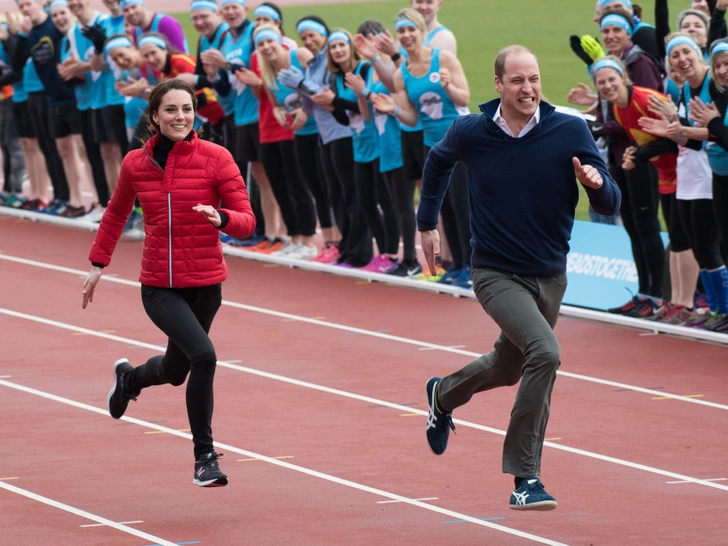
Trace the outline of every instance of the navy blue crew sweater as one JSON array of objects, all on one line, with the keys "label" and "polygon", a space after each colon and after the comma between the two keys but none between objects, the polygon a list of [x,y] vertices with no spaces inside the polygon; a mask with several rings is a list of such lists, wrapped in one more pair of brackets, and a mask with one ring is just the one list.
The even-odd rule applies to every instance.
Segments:
[{"label": "navy blue crew sweater", "polygon": [[453,167],[459,160],[467,166],[469,176],[468,187],[471,211],[472,266],[492,268],[525,276],[548,277],[564,273],[579,192],[571,157],[597,168],[605,182],[599,190],[585,189],[594,210],[602,214],[613,215],[619,211],[621,195],[597,149],[585,122],[577,117],[556,112],[554,107],[542,101],[540,105],[540,122],[522,138],[509,137],[492,119],[501,100],[497,99],[480,106],[482,113],[463,116],[456,119],[443,139],[430,150],[424,169],[420,204],[417,213],[418,229],[422,231],[434,229]]}]

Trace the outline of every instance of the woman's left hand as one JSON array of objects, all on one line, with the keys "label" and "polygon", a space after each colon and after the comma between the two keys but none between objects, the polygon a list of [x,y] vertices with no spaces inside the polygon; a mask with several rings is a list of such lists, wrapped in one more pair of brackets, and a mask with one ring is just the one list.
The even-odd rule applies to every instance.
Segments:
[{"label": "woman's left hand", "polygon": [[698,96],[690,100],[689,105],[690,118],[701,126],[706,127],[713,118],[717,118],[720,115],[714,103],[712,102],[705,104]]},{"label": "woman's left hand", "polygon": [[103,268],[99,267],[93,266],[84,282],[82,293],[82,309],[85,309],[89,303],[93,301],[94,290],[100,279],[103,273]]},{"label": "woman's left hand", "polygon": [[324,87],[324,89],[318,93],[314,94],[311,98],[316,105],[324,106],[328,106],[332,105],[335,95],[333,91],[327,87]]},{"label": "woman's left hand", "polygon": [[345,74],[345,86],[351,89],[358,95],[362,93],[366,87],[366,83],[360,75],[356,75],[350,72]]},{"label": "woman's left hand", "polygon": [[193,211],[194,210],[201,213],[214,227],[219,227],[222,223],[220,215],[214,207],[207,205],[199,204],[193,207]]}]

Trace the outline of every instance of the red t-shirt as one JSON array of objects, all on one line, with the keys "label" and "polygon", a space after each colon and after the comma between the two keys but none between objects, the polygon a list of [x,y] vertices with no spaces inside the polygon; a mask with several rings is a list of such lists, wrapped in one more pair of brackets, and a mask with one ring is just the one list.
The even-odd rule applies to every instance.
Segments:
[{"label": "red t-shirt", "polygon": [[[652,89],[634,86],[629,104],[625,110],[613,104],[613,111],[615,118],[625,130],[630,139],[640,147],[654,141],[658,138],[642,130],[638,123],[639,118],[644,117],[659,118],[659,116],[649,111],[647,107],[649,95],[657,95],[665,100],[669,100],[666,96]],[[659,194],[670,194],[676,192],[677,181],[676,168],[677,158],[677,154],[664,154],[650,159],[658,171]]]},{"label": "red t-shirt", "polygon": [[[273,114],[273,106],[266,90],[265,85],[260,88],[259,107],[259,127],[260,143],[271,143],[295,139],[292,130],[282,127],[275,118]],[[250,69],[260,77],[261,73],[256,50],[252,55],[250,65]],[[287,46],[283,46],[287,51]]]}]

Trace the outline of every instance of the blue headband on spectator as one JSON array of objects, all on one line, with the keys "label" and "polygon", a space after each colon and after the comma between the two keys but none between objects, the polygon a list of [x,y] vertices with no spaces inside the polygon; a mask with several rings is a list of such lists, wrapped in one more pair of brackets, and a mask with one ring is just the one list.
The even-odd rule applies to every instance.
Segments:
[{"label": "blue headband on spectator", "polygon": [[666,55],[669,56],[673,48],[682,45],[686,45],[692,48],[697,52],[699,56],[702,56],[702,52],[698,46],[693,39],[687,36],[676,36],[669,41],[666,47]]},{"label": "blue headband on spectator", "polygon": [[262,40],[269,39],[282,43],[282,39],[280,34],[271,29],[267,28],[255,33],[254,42],[256,47]]},{"label": "blue headband on spectator", "polygon": [[593,77],[595,77],[598,71],[604,68],[611,68],[617,71],[620,75],[624,75],[624,70],[623,66],[619,63],[612,59],[606,58],[602,58],[593,63],[592,68],[591,67]]},{"label": "blue headband on spectator", "polygon": [[144,0],[121,0],[120,3],[120,7],[123,9],[128,6],[133,5],[139,5],[144,6],[145,4]]},{"label": "blue headband on spectator", "polygon": [[633,8],[632,4],[630,0],[600,0],[599,4],[600,6],[600,10],[604,10],[604,9],[606,5],[614,2],[618,2],[622,4],[628,8],[628,9],[632,10]]},{"label": "blue headband on spectator", "polygon": [[297,31],[299,35],[306,30],[310,30],[318,33],[327,38],[328,34],[325,26],[318,22],[310,19],[304,19],[298,23],[297,27]]},{"label": "blue headband on spectator", "polygon": [[617,26],[624,29],[631,36],[633,32],[632,26],[629,20],[623,16],[618,14],[613,13],[606,16],[601,19],[600,29],[603,29],[608,26]]},{"label": "blue headband on spectator", "polygon": [[157,36],[151,36],[147,35],[147,36],[142,37],[138,44],[139,48],[147,44],[151,44],[165,50],[167,49],[167,45],[165,41],[161,38]]},{"label": "blue headband on spectator", "polygon": [[281,22],[281,17],[279,13],[274,9],[269,6],[261,5],[254,10],[254,17],[261,16],[265,16],[277,22]]},{"label": "blue headband on spectator", "polygon": [[190,6],[190,12],[199,9],[207,9],[215,12],[219,10],[218,6],[216,2],[212,0],[194,0]]},{"label": "blue headband on spectator", "polygon": [[67,7],[67,0],[53,0],[49,6],[49,10],[51,10],[56,7]]},{"label": "blue headband on spectator", "polygon": [[410,27],[417,28],[417,26],[414,22],[407,18],[402,17],[402,18],[397,19],[395,23],[395,29],[397,30],[403,27]]},{"label": "blue headband on spectator", "polygon": [[711,57],[712,57],[717,54],[720,53],[728,52],[728,43],[724,42],[720,42],[715,44],[711,50]]},{"label": "blue headband on spectator", "polygon": [[222,0],[221,6],[223,7],[230,4],[237,4],[243,7],[247,6],[246,5],[245,0]]},{"label": "blue headband on spectator", "polygon": [[104,48],[105,53],[108,54],[114,49],[121,47],[134,47],[130,39],[129,38],[125,37],[120,37],[109,40],[105,45]]},{"label": "blue headband on spectator", "polygon": [[339,41],[337,40],[343,41],[348,44],[351,44],[350,38],[347,35],[347,34],[341,31],[334,31],[328,39],[328,43],[330,44],[334,41]]}]

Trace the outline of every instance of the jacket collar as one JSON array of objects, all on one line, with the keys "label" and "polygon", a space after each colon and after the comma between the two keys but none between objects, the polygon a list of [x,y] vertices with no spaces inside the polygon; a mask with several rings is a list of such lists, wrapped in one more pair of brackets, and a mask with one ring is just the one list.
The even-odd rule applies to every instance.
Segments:
[{"label": "jacket collar", "polygon": [[[192,130],[190,134],[185,140],[175,143],[171,152],[169,153],[190,153],[196,146],[199,139],[198,138],[196,131]],[[153,157],[153,150],[159,143],[161,139],[161,135],[159,133],[155,133],[152,137],[149,138],[145,144],[144,148],[149,157]]]},{"label": "jacket collar", "polygon": [[[480,110],[486,119],[489,129],[500,129],[493,119],[500,104],[500,98],[498,98],[479,105]],[[540,101],[539,106],[540,121],[543,122],[546,117],[556,110],[552,105],[543,100]]]}]

